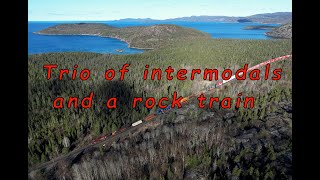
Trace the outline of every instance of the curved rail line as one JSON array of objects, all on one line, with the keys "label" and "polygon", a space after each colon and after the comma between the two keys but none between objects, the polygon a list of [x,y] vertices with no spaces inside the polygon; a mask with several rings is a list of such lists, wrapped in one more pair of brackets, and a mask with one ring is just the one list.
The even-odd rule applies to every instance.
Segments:
[{"label": "curved rail line", "polygon": [[[157,110],[155,114],[151,114],[147,116],[141,120],[134,122],[131,126],[127,128],[123,127],[115,131],[110,135],[99,136],[99,137],[92,140],[90,144],[84,147],[76,149],[72,151],[65,155],[60,156],[47,162],[40,164],[37,165],[29,169],[29,171],[39,169],[49,165],[57,162],[60,160],[70,157],[71,155],[78,154],[91,147],[97,147],[110,141],[120,138],[121,135],[127,134],[131,131],[149,122],[153,119],[162,114],[172,109],[172,105],[170,103],[166,108],[160,109]],[[204,90],[193,94],[182,99],[181,99],[180,103],[183,104],[187,103],[190,100],[201,95],[220,87],[225,84],[237,78],[234,74],[230,79],[221,81],[213,84]],[[251,71],[265,65],[292,57],[292,55],[284,55],[286,56],[282,56],[265,61],[247,69],[246,73],[247,72]],[[243,73],[239,73],[240,76]]]},{"label": "curved rail line", "polygon": [[[227,83],[237,78],[236,77],[234,74],[230,79],[221,81],[211,85],[205,90],[199,92],[186,97],[182,99],[181,99],[180,103],[182,104],[188,102],[189,100],[202,94],[204,94],[217,88],[222,86],[222,85]],[[268,64],[274,62],[286,59],[292,56],[293,55],[287,55],[283,56],[272,59],[266,61],[256,65],[247,69],[247,72],[251,71],[260,67]],[[166,108],[160,109],[158,109],[156,114],[152,114],[146,117],[149,121],[150,120],[156,117],[155,116],[165,112],[171,109],[172,104],[169,104]],[[239,73],[240,76],[243,73]]]}]

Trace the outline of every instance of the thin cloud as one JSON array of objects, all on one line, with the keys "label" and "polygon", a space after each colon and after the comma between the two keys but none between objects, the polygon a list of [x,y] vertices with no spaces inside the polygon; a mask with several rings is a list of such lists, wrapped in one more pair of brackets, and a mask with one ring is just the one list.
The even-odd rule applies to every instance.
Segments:
[{"label": "thin cloud", "polygon": [[100,15],[103,13],[99,12],[82,12],[66,13],[61,13],[52,12],[48,13],[48,15],[59,16],[85,16],[96,15]]},{"label": "thin cloud", "polygon": [[54,13],[48,13],[49,15],[60,16],[64,16],[66,14]]}]

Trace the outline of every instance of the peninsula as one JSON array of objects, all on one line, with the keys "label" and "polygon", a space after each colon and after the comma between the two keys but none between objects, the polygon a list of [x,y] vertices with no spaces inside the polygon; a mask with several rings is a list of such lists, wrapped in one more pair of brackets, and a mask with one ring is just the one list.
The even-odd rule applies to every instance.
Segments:
[{"label": "peninsula", "polygon": [[194,29],[173,25],[162,24],[149,26],[136,26],[119,28],[99,23],[77,23],[75,24],[61,24],[53,26],[37,32],[35,32],[36,34],[49,35],[90,35],[97,36],[114,38],[118,39],[127,43],[130,48],[146,49],[154,49],[162,47],[176,41],[182,40],[193,39],[207,39],[212,37],[208,34]]}]

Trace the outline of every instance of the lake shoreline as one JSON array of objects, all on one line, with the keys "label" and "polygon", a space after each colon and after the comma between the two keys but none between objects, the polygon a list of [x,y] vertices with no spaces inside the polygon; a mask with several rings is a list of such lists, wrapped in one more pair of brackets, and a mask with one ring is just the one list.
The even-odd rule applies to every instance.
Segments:
[{"label": "lake shoreline", "polygon": [[109,38],[116,39],[120,41],[125,42],[128,46],[128,48],[131,48],[141,50],[152,50],[155,48],[142,48],[130,46],[130,43],[126,41],[123,39],[115,37],[109,36],[104,36],[100,34],[52,34],[37,32],[33,32],[33,34],[41,35],[58,36],[91,36],[98,37]]},{"label": "lake shoreline", "polygon": [[[104,34],[98,31],[90,33],[72,33],[68,34],[57,32],[48,33],[39,31],[55,25],[64,24],[64,22],[48,22],[34,23],[30,22],[28,29],[28,39],[29,47],[28,53],[33,54],[52,52],[81,52],[79,51],[87,52],[106,53],[123,55],[126,54],[139,54],[149,50],[154,50],[154,47],[151,47],[146,44],[141,47],[137,43],[129,41],[131,39],[122,39],[116,34]],[[253,30],[251,31],[245,30],[242,28],[246,26],[263,25],[268,25],[277,26],[276,24],[254,23],[229,23],[225,22],[211,23],[171,22],[167,22],[170,24],[198,30],[210,34],[212,39],[228,39],[251,40],[257,39],[258,40],[265,40],[273,38],[265,34],[265,30]],[[135,23],[115,22],[111,23],[103,22],[117,28],[137,26],[141,26],[141,23]],[[93,38],[83,38],[79,36],[101,37],[111,40],[101,40]],[[146,26],[157,25],[152,23],[143,23]],[[63,37],[44,37],[46,36],[66,36]],[[78,36],[74,38],[68,38],[67,36]],[[124,50],[123,52],[117,52],[117,49]],[[113,46],[112,39],[116,39]],[[120,43],[120,41],[126,43],[124,44]]]}]

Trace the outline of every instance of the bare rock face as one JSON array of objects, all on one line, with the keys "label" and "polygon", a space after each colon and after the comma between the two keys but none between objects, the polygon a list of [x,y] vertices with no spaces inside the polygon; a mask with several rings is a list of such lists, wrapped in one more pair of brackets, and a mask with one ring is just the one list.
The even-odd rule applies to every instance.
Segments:
[{"label": "bare rock face", "polygon": [[285,24],[272,30],[272,31],[266,33],[267,36],[278,38],[282,38],[291,39],[292,37],[292,23],[288,23],[286,24]]}]

